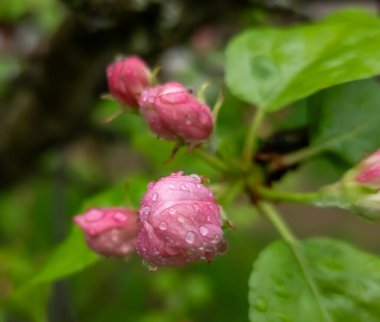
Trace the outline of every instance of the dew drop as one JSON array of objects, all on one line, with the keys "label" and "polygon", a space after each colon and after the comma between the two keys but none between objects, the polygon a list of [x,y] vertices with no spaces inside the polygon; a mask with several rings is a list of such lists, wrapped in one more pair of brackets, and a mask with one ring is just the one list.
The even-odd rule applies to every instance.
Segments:
[{"label": "dew drop", "polygon": [[117,230],[115,229],[113,229],[111,233],[111,240],[115,243],[117,243],[118,242],[120,238],[119,239],[119,234]]},{"label": "dew drop", "polygon": [[186,185],[182,184],[181,186],[181,190],[186,191],[187,189]]},{"label": "dew drop", "polygon": [[192,208],[195,210],[193,211],[197,211],[196,212],[200,210],[200,208],[198,204],[194,203],[192,206]]},{"label": "dew drop", "polygon": [[209,117],[205,114],[202,113],[200,116],[200,123],[204,125],[206,125],[208,123],[209,119]]},{"label": "dew drop", "polygon": [[194,232],[187,232],[185,236],[185,239],[187,243],[191,244],[193,243],[195,239],[195,235]]},{"label": "dew drop", "polygon": [[268,306],[267,301],[260,297],[258,297],[255,301],[253,305],[258,311],[262,312],[266,312],[268,308]]},{"label": "dew drop", "polygon": [[153,194],[151,199],[153,200],[151,201],[157,201],[158,197],[158,195],[159,194],[155,193]]},{"label": "dew drop", "polygon": [[129,253],[132,249],[131,245],[130,245],[127,243],[126,243],[122,245],[120,249],[123,254],[125,254]]},{"label": "dew drop", "polygon": [[185,222],[185,218],[183,216],[179,215],[177,218],[177,221],[181,223],[184,223]]},{"label": "dew drop", "polygon": [[171,245],[167,245],[165,249],[166,252],[170,255],[175,255],[179,253],[180,251],[179,249]]},{"label": "dew drop", "polygon": [[120,212],[118,212],[114,214],[113,217],[117,222],[121,223],[125,223],[127,220],[127,216],[124,214]]},{"label": "dew drop", "polygon": [[206,236],[208,233],[208,229],[204,226],[200,226],[199,231],[202,236]]},{"label": "dew drop", "polygon": [[275,294],[283,298],[287,298],[291,295],[289,293],[284,287],[280,286],[276,286],[274,290]]},{"label": "dew drop", "polygon": [[176,188],[175,187],[173,184],[169,184],[169,188],[172,189]]},{"label": "dew drop", "polygon": [[169,210],[169,214],[174,215],[176,212],[177,211],[173,208],[170,208]]},{"label": "dew drop", "polygon": [[214,244],[216,244],[220,242],[221,238],[222,237],[218,234],[215,234],[213,239],[212,242]]},{"label": "dew drop", "polygon": [[201,178],[196,174],[190,174],[189,177],[191,178],[195,181],[200,182],[201,180]]},{"label": "dew drop", "polygon": [[145,221],[149,219],[149,216],[151,209],[150,207],[144,207],[139,210],[140,219],[141,221]]},{"label": "dew drop", "polygon": [[159,225],[159,229],[165,231],[167,228],[167,223],[163,221],[161,221]]},{"label": "dew drop", "polygon": [[92,222],[97,221],[103,218],[104,216],[103,212],[99,210],[95,209],[88,211],[87,214],[85,216],[86,221],[88,222]]},{"label": "dew drop", "polygon": [[201,184],[197,183],[199,184],[196,184],[196,188],[199,189],[202,187]]}]

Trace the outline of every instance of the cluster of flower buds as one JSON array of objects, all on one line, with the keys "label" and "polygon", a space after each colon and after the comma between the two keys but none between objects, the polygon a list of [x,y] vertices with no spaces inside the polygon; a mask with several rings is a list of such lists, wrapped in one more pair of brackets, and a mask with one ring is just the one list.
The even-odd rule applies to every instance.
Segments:
[{"label": "cluster of flower buds", "polygon": [[[210,190],[202,184],[200,177],[196,175],[185,176],[181,171],[149,184],[138,211],[134,211],[122,208],[92,208],[85,213],[74,218],[75,223],[84,231],[89,247],[98,253],[108,256],[123,256],[135,251],[151,266],[180,266],[193,261],[202,260],[211,261],[216,255],[225,252],[226,244],[223,235],[220,208]],[[208,139],[212,133],[214,120],[210,108],[195,97],[181,83],[171,82],[163,85],[153,86],[153,76],[146,64],[138,57],[132,56],[117,61],[107,67],[107,76],[110,93],[120,103],[140,112],[152,132],[167,140],[177,141],[194,146]]]},{"label": "cluster of flower buds", "polygon": [[223,253],[226,249],[226,242],[223,238],[222,222],[220,214],[220,207],[216,202],[212,193],[201,181],[200,177],[194,174],[186,176],[182,172],[178,172],[154,182],[149,183],[147,191],[141,202],[138,212],[122,208],[93,208],[81,215],[74,217],[75,223],[84,231],[89,247],[96,252],[108,256],[124,256],[135,251],[152,267],[159,266],[175,267],[199,260],[211,261],[218,254]]},{"label": "cluster of flower buds", "polygon": [[370,220],[375,220],[380,219],[380,149],[360,162],[359,164],[347,172],[338,182],[323,188],[319,191],[319,198],[321,205],[328,206],[335,206],[341,208],[347,209],[360,216]]},{"label": "cluster of flower buds", "polygon": [[149,127],[151,131],[161,138],[172,141],[179,141],[194,146],[208,139],[212,132],[214,123],[213,116],[208,106],[199,100],[186,89],[183,85],[176,82],[171,82],[153,87],[152,74],[144,62],[136,56],[132,56],[119,60],[108,66],[107,70],[108,88],[113,97],[123,105],[127,105],[135,110],[139,110]]}]

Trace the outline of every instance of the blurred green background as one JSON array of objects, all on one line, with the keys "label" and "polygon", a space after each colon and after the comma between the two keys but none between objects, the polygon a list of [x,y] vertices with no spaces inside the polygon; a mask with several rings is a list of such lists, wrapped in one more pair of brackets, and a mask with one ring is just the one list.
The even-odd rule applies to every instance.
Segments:
[{"label": "blurred green background", "polygon": [[[178,170],[206,175],[216,184],[215,190],[223,189],[223,181],[214,170],[194,155],[181,150],[173,162],[165,163],[174,144],[155,139],[138,115],[126,114],[109,124],[103,121],[119,108],[115,102],[100,99],[101,94],[107,92],[104,69],[117,55],[141,54],[152,66],[162,65],[160,80],[177,80],[196,90],[208,80],[211,84],[207,92],[209,104],[213,104],[223,83],[224,48],[230,37],[246,27],[268,25],[290,25],[316,19],[337,8],[355,4],[377,11],[377,1],[210,1],[206,3],[191,1],[12,0],[0,1],[0,322],[35,321],[135,321],[139,322],[244,321],[248,319],[247,282],[253,261],[260,250],[277,236],[269,224],[260,220],[243,198],[224,209],[238,228],[226,232],[229,248],[227,253],[209,264],[201,263],[178,269],[162,269],[150,273],[136,256],[123,260],[101,260],[82,271],[48,285],[44,283],[18,298],[11,296],[41,269],[55,247],[67,237],[72,227],[72,217],[85,209],[94,196],[113,186],[121,186],[125,194],[116,198],[116,202],[136,207],[148,182]],[[320,210],[305,206],[279,205],[298,236],[329,235],[351,241],[368,250],[380,253],[379,224],[371,224],[334,210]],[[226,91],[214,140],[223,155],[236,155],[240,150],[247,120],[253,111]],[[310,190],[322,184],[333,182],[342,173],[331,159],[319,158],[286,175],[281,187]],[[265,137],[275,128],[289,128],[302,125],[305,116],[289,108],[271,116],[261,134]]]}]

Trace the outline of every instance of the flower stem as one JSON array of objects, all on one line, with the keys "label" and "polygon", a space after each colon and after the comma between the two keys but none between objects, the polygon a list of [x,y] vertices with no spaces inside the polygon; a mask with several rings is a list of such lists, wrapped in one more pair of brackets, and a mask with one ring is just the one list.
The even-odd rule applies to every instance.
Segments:
[{"label": "flower stem", "polygon": [[231,170],[229,166],[223,161],[214,155],[208,153],[201,149],[195,149],[193,152],[197,154],[198,156],[215,169],[219,171],[224,173],[228,173],[232,171]]},{"label": "flower stem", "polygon": [[270,221],[279,233],[283,239],[289,243],[289,244],[293,244],[297,242],[295,237],[284,221],[282,219],[276,211],[273,206],[272,207],[269,203],[263,202],[259,202],[258,207],[259,211]]},{"label": "flower stem", "polygon": [[252,161],[252,157],[256,151],[257,147],[258,132],[263,121],[266,113],[263,109],[257,109],[257,111],[254,117],[251,122],[245,141],[243,149],[243,153],[242,156],[244,164],[248,170],[250,168]]},{"label": "flower stem", "polygon": [[362,126],[358,126],[349,131],[337,136],[323,142],[319,143],[315,145],[308,146],[302,149],[292,152],[281,157],[281,159],[274,162],[268,168],[273,171],[282,168],[287,167],[299,163],[299,162],[317,155],[323,152],[336,145],[340,145],[356,136],[359,133],[366,129],[366,128]]},{"label": "flower stem", "polygon": [[307,203],[312,204],[316,203],[319,199],[319,194],[316,192],[301,193],[293,192],[280,191],[261,186],[261,187],[256,188],[256,191],[259,195],[261,197],[268,200],[277,201],[283,201],[301,203]]}]

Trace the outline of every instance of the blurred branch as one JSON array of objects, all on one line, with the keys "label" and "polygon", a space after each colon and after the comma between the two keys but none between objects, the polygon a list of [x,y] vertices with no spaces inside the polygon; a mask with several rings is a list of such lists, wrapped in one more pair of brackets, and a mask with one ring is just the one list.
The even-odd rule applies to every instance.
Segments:
[{"label": "blurred branch", "polygon": [[[131,9],[131,1],[78,1],[64,0],[71,9],[66,20],[51,40],[46,53],[30,62],[26,69],[10,87],[5,96],[0,99],[0,182],[0,189],[11,185],[36,169],[40,156],[50,149],[67,143],[84,133],[91,127],[89,116],[96,99],[105,87],[104,68],[118,52],[129,54],[135,51],[133,42],[135,34],[144,34],[146,47],[143,55],[149,62],[154,62],[161,52],[173,44],[186,40],[197,27],[203,23],[223,22],[238,19],[242,9],[249,6],[249,0],[230,1],[226,0],[214,0],[200,3],[191,1],[175,2],[170,1],[147,3],[146,7],[139,11]],[[180,14],[171,26],[163,26],[162,19],[167,13],[167,6],[174,3],[180,5]]]}]

